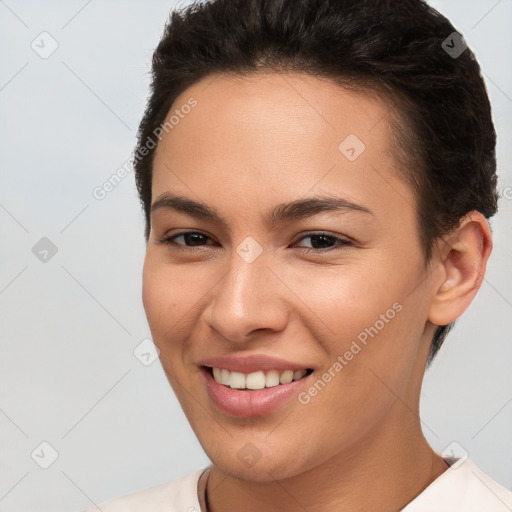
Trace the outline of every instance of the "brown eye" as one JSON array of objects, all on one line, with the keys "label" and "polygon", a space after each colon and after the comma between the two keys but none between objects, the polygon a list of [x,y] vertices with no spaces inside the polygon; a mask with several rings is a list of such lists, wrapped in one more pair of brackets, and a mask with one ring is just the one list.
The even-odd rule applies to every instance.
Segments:
[{"label": "brown eye", "polygon": [[298,247],[307,251],[328,251],[335,248],[341,248],[352,245],[354,244],[350,241],[327,233],[311,233],[306,235],[299,240],[300,241],[307,239],[311,240],[311,247]]},{"label": "brown eye", "polygon": [[[164,237],[157,242],[166,245],[173,245],[178,246],[182,248],[200,247],[205,244],[207,240],[211,238],[203,233],[199,232],[189,231],[188,232],[184,232],[165,237]],[[175,241],[181,239],[182,238],[183,242],[177,242]]]}]

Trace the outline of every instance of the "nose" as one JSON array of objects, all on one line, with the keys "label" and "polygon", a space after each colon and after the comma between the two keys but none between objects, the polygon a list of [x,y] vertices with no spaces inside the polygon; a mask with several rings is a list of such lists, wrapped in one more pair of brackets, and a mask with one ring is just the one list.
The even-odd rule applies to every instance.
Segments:
[{"label": "nose", "polygon": [[211,302],[206,315],[210,327],[217,331],[224,339],[234,342],[246,342],[251,333],[258,330],[265,330],[278,332],[284,329],[288,320],[288,307],[285,298],[286,288],[268,267],[266,258],[263,254],[251,263],[244,261],[235,251],[229,262],[229,270],[214,288]]}]

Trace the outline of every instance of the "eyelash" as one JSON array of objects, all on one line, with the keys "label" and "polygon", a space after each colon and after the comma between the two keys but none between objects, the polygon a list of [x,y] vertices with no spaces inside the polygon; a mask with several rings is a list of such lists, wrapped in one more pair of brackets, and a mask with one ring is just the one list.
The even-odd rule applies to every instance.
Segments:
[{"label": "eyelash", "polygon": [[[305,247],[300,247],[299,249],[305,252],[328,252],[337,248],[340,249],[355,245],[352,241],[322,232],[317,233],[310,233],[300,238],[296,243],[297,243],[307,238],[318,236],[323,236],[334,241],[336,244],[335,246],[321,249]],[[198,234],[211,239],[209,236],[197,231],[187,231],[180,233],[167,237],[164,237],[158,240],[157,243],[170,246],[175,246],[180,250],[193,250],[197,248],[201,249],[203,246],[188,246],[181,244],[177,244],[173,241],[178,237],[191,234]]]}]

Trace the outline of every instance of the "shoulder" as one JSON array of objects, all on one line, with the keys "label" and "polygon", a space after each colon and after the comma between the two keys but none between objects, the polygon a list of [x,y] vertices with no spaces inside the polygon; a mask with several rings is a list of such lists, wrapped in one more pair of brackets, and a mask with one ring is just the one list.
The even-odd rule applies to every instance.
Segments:
[{"label": "shoulder", "polygon": [[480,469],[471,459],[444,458],[452,466],[435,480],[418,496],[405,507],[401,512],[430,512],[434,509],[438,512],[480,512],[484,510],[488,512],[510,512],[512,508],[512,492],[494,480]]},{"label": "shoulder", "polygon": [[471,461],[465,461],[469,462],[468,469],[472,474],[468,477],[468,485],[466,494],[463,503],[463,510],[481,510],[484,505],[485,510],[491,512],[510,512],[512,509],[512,491],[503,486],[494,480]]},{"label": "shoulder", "polygon": [[171,510],[179,510],[185,512],[200,512],[200,507],[197,494],[197,486],[200,475],[208,468],[203,468],[194,471],[170,482],[160,484],[113,499],[98,504],[82,512],[96,512],[99,508],[103,512],[167,512]]}]

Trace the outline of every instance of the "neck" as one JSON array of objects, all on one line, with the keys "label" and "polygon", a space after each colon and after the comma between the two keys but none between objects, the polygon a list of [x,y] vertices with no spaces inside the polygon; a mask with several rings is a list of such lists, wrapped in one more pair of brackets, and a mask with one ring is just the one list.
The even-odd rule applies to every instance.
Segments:
[{"label": "neck", "polygon": [[239,503],[244,503],[244,512],[258,512],[262,510],[277,512],[299,508],[313,512],[329,510],[361,512],[374,509],[383,512],[396,512],[402,509],[448,468],[448,464],[432,450],[422,433],[417,412],[404,407],[399,401],[395,406],[397,414],[391,413],[385,422],[381,423],[376,431],[372,431],[355,446],[337,453],[331,458],[315,468],[279,481],[259,482],[236,479],[213,464],[203,482],[206,501],[203,505],[206,512],[239,512]]}]

